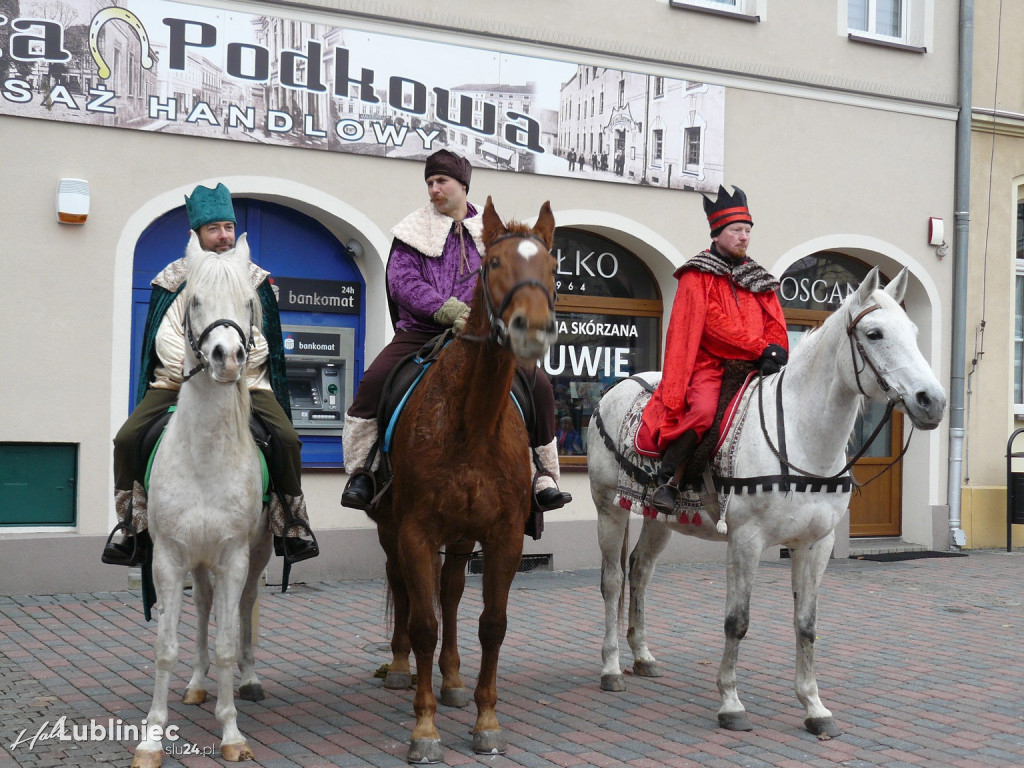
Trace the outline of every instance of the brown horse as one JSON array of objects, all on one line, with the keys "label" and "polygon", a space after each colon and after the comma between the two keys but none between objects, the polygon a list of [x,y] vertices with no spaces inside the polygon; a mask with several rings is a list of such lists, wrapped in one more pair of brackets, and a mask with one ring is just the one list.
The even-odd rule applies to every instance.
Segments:
[{"label": "brown horse", "polygon": [[[482,662],[474,697],[478,711],[472,746],[477,753],[501,754],[506,746],[495,711],[497,662],[507,625],[508,592],[521,560],[524,531],[531,504],[531,464],[527,427],[509,392],[518,362],[536,363],[555,339],[554,282],[555,260],[550,251],[555,223],[549,204],[544,202],[534,228],[512,221],[505,227],[488,198],[483,214],[485,254],[465,331],[444,349],[411,396],[396,429],[391,452],[394,485],[371,513],[387,558],[387,575],[394,602],[393,658],[385,685],[393,689],[410,685],[409,651],[415,652],[418,679],[414,703],[416,718],[408,754],[409,763],[438,763],[444,755],[434,721],[437,705],[431,679],[438,629],[435,600],[441,603],[443,634],[439,665],[442,674],[441,701],[448,705],[467,706],[469,696],[461,679],[455,620],[465,581],[466,557],[478,541],[483,553],[483,610],[479,623]],[[442,570],[439,551],[447,552]]]}]

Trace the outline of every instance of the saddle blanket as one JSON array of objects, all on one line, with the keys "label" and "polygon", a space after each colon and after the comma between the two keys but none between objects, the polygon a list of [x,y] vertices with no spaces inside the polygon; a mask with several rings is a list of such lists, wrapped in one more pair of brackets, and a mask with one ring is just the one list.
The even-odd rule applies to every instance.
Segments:
[{"label": "saddle blanket", "polygon": [[[707,518],[722,533],[727,532],[724,523],[732,491],[718,491],[711,495],[706,487],[703,491],[681,490],[679,502],[673,515],[662,514],[649,504],[654,491],[660,460],[638,452],[636,448],[636,435],[641,422],[642,412],[652,394],[642,388],[630,405],[621,423],[616,442],[626,462],[640,469],[647,479],[644,483],[631,476],[620,463],[615,501],[621,507],[644,517],[682,524],[700,526]],[[748,380],[724,413],[721,429],[722,436],[716,446],[711,464],[711,473],[716,478],[728,478],[733,476],[735,453],[747,414],[752,388]]]}]

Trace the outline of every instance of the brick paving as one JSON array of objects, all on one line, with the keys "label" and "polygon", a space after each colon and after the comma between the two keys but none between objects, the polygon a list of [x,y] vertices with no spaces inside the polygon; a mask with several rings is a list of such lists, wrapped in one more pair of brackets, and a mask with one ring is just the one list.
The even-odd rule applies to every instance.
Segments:
[{"label": "brick paving", "polygon": [[[476,710],[440,708],[437,719],[448,765],[528,766],[666,766],[688,768],[834,766],[960,768],[1024,765],[1024,553],[981,552],[964,557],[891,562],[832,561],[819,598],[816,662],[821,695],[844,733],[833,740],[819,740],[804,730],[802,710],[792,691],[794,647],[788,562],[763,563],[754,593],[750,631],[741,648],[738,685],[755,730],[741,734],[718,729],[715,676],[721,652],[725,584],[722,564],[660,566],[650,590],[647,609],[651,647],[664,669],[659,679],[628,677],[626,693],[599,691],[603,607],[597,571],[519,574],[512,588],[509,629],[499,669],[499,714],[509,739],[506,756],[473,755],[469,736]],[[403,766],[412,718],[412,691],[386,691],[372,673],[389,658],[383,581],[295,584],[286,596],[271,586],[262,590],[258,670],[268,697],[260,703],[237,701],[240,727],[256,754],[255,766]],[[121,721],[138,725],[148,710],[152,687],[152,645],[156,624],[143,621],[137,592],[0,598],[0,767],[130,765],[133,741],[38,740],[30,750],[28,740],[65,718],[68,727]],[[203,707],[184,706],[179,699],[188,678],[195,618],[188,599],[181,630],[181,659],[172,682],[171,722],[198,755],[168,755],[164,766],[221,766],[213,694]],[[479,663],[475,618],[480,612],[480,576],[470,576],[461,614],[463,670],[471,686]],[[623,637],[623,665],[632,663]]]}]

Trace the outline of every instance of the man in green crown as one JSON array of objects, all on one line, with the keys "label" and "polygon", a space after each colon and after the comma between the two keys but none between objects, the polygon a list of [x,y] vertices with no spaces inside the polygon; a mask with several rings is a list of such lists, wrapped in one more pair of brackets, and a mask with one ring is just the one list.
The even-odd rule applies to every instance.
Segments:
[{"label": "man in green crown", "polygon": [[[184,256],[169,265],[154,278],[142,349],[137,405],[114,439],[115,512],[126,538],[119,542],[110,541],[103,550],[104,563],[137,566],[142,548],[132,539],[146,529],[146,494],[131,457],[137,436],[154,418],[175,404],[184,379],[185,339],[183,330],[184,306],[179,297],[188,275]],[[250,264],[250,278],[261,303],[263,319],[262,329],[252,328],[254,346],[249,356],[247,379],[253,409],[272,430],[278,449],[271,458],[270,472],[277,490],[283,495],[284,509],[277,493],[271,495],[270,522],[275,538],[275,550],[293,563],[318,555],[315,542],[300,535],[311,530],[301,485],[300,441],[291,421],[279,312],[267,271]],[[234,248],[236,219],[229,189],[222,182],[213,189],[198,185],[185,200],[190,226],[196,233],[203,250],[222,253]]]}]

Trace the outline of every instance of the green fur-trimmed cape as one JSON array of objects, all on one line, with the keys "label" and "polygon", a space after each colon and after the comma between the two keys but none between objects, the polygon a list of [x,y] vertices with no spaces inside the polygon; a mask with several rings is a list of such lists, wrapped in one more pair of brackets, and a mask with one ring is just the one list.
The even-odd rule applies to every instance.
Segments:
[{"label": "green fur-trimmed cape", "polygon": [[[278,306],[269,278],[265,278],[256,289],[261,305],[263,321],[262,332],[267,341],[269,349],[268,368],[270,382],[275,396],[287,416],[291,418],[289,393],[287,383],[282,334]],[[146,320],[140,365],[140,376],[137,389],[136,404],[144,397],[159,361],[155,351],[155,340],[160,324],[172,303],[185,286],[183,281],[174,292],[156,284],[153,285],[149,308]]]}]

